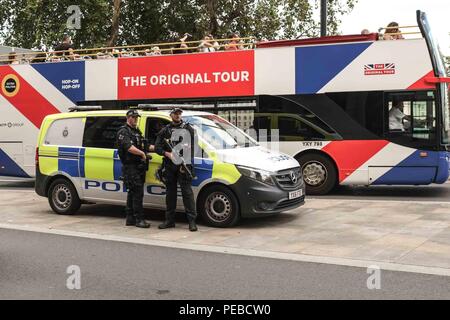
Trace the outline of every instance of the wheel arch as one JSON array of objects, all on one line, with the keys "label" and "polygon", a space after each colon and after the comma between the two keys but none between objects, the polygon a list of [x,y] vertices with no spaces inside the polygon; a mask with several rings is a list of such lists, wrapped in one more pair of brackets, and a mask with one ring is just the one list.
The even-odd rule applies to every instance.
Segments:
[{"label": "wheel arch", "polygon": [[220,181],[210,181],[202,186],[200,190],[198,192],[196,199],[196,206],[198,209],[198,204],[201,197],[207,190],[215,186],[221,186],[226,188],[232,193],[233,193],[237,200],[239,208],[239,212],[241,206],[239,197],[238,196],[232,189],[229,185]]},{"label": "wheel arch", "polygon": [[76,184],[72,181],[71,177],[63,173],[58,173],[48,178],[46,182],[45,189],[45,193],[48,197],[48,194],[50,187],[54,181],[55,181],[58,179],[62,179],[66,180],[70,183],[71,183],[74,188],[77,191],[78,195],[78,196],[81,200],[81,194],[79,189]]}]

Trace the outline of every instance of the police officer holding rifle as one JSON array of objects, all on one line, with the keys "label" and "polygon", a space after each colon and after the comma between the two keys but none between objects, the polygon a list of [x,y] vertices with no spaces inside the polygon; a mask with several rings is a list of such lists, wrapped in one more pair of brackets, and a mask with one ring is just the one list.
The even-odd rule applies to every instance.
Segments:
[{"label": "police officer holding rifle", "polygon": [[196,138],[194,129],[190,124],[186,123],[182,120],[182,110],[179,108],[173,108],[170,113],[172,121],[159,132],[155,145],[155,152],[164,157],[162,166],[158,173],[159,178],[166,185],[166,221],[158,227],[161,229],[171,228],[175,227],[175,215],[177,200],[177,184],[179,184],[181,189],[183,201],[190,231],[197,231],[197,227],[195,221],[197,216],[196,212],[194,196],[191,184],[194,177],[193,165],[195,142]]},{"label": "police officer holding rifle", "polygon": [[143,217],[143,203],[145,176],[148,169],[148,163],[151,157],[147,153],[149,149],[145,140],[141,132],[137,126],[140,115],[137,110],[131,109],[126,113],[127,123],[118,130],[117,137],[118,153],[122,163],[122,172],[124,184],[128,192],[126,208],[126,226],[134,226],[142,228],[149,228],[150,224],[145,221]]}]

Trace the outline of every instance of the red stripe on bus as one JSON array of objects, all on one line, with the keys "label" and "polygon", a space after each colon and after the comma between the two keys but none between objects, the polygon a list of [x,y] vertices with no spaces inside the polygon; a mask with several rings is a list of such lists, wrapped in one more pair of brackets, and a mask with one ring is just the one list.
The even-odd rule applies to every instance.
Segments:
[{"label": "red stripe on bus", "polygon": [[362,165],[387,145],[389,142],[385,140],[350,140],[346,141],[333,141],[326,145],[322,150],[331,156],[337,164],[339,175],[339,181],[340,183],[349,176]]},{"label": "red stripe on bus", "polygon": [[[59,113],[60,111],[56,108],[35,89],[20,76],[14,69],[9,66],[0,67],[0,76],[2,87],[0,90],[0,94],[6,99],[21,113],[39,129],[44,118],[44,117],[50,114]],[[11,75],[15,76],[18,80],[16,91],[13,95],[6,90],[4,82],[8,77],[11,78]]]},{"label": "red stripe on bus", "polygon": [[427,78],[434,77],[434,71],[430,71],[422,77],[407,88],[408,89],[416,90],[417,89],[432,89],[436,87],[436,85],[427,81]]}]

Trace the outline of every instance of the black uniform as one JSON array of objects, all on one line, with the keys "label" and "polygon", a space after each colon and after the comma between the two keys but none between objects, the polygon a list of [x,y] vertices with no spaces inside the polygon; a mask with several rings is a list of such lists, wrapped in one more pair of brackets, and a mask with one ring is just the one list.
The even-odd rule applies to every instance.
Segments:
[{"label": "black uniform", "polygon": [[143,203],[144,187],[146,171],[146,162],[140,157],[129,152],[128,151],[131,146],[134,146],[144,152],[144,138],[141,132],[138,128],[133,128],[126,123],[124,126],[120,128],[117,134],[118,153],[122,163],[122,173],[124,184],[128,192],[126,209],[127,219],[127,224],[133,215],[138,223],[143,220]]},{"label": "black uniform", "polygon": [[[166,222],[174,224],[175,220],[175,214],[177,199],[177,184],[179,184],[181,189],[183,201],[187,218],[190,223],[195,221],[197,214],[196,212],[194,196],[192,188],[192,179],[180,164],[176,164],[170,159],[164,157],[162,166],[164,178],[163,181],[166,187]],[[193,170],[194,148],[196,139],[195,135],[195,131],[192,126],[182,121],[178,124],[172,122],[162,129],[158,134],[155,145],[155,151],[160,155],[164,156],[164,152],[172,152],[171,148],[166,141],[166,139],[170,141],[173,147],[177,146],[179,143],[183,143],[186,148],[190,148],[191,152],[190,159],[184,158],[188,168],[191,172],[193,176],[195,175]],[[171,137],[183,136],[183,132],[175,132],[178,130],[187,130],[189,133],[190,141],[173,141]]]}]

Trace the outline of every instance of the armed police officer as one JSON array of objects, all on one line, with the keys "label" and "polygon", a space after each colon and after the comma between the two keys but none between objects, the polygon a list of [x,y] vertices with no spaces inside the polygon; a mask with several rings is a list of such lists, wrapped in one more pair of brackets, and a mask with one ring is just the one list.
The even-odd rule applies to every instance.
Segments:
[{"label": "armed police officer", "polygon": [[143,217],[143,203],[145,176],[148,165],[148,157],[146,153],[144,139],[141,132],[137,126],[139,115],[138,111],[131,109],[126,114],[127,123],[118,130],[117,137],[118,152],[122,165],[122,173],[124,184],[128,192],[126,207],[126,226],[134,226],[142,228],[149,228],[150,224],[145,221]]},{"label": "armed police officer", "polygon": [[189,224],[189,231],[197,231],[196,220],[196,213],[194,196],[191,184],[194,177],[193,167],[194,151],[196,138],[194,129],[190,124],[186,123],[182,120],[182,110],[179,108],[173,108],[170,113],[172,121],[158,133],[155,145],[155,152],[164,157],[162,167],[159,174],[160,178],[166,186],[166,221],[158,227],[161,229],[171,228],[175,227],[175,214],[177,202],[177,184],[180,185],[185,210]]}]

